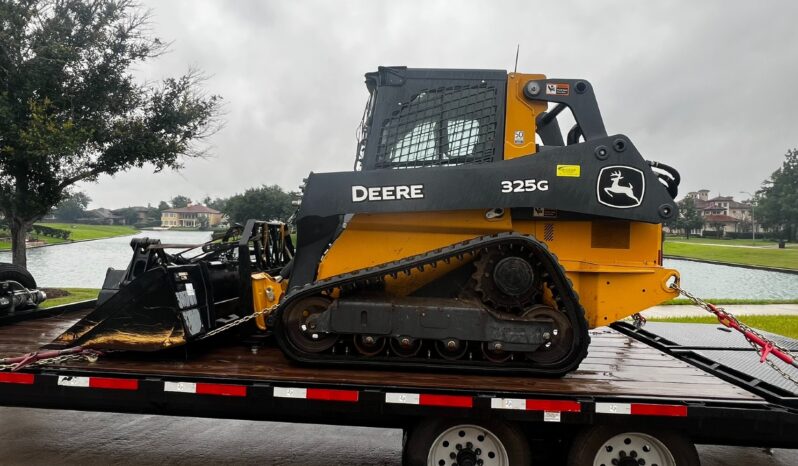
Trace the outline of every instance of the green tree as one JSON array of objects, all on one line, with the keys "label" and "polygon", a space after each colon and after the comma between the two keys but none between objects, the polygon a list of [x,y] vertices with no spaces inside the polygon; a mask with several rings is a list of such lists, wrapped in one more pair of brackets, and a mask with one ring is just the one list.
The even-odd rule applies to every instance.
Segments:
[{"label": "green tree", "polygon": [[139,219],[138,210],[132,207],[128,207],[115,210],[113,214],[123,217],[126,225],[135,225],[139,223]]},{"label": "green tree", "polygon": [[268,186],[264,185],[257,188],[250,188],[242,194],[237,194],[227,199],[222,211],[229,216],[231,223],[245,223],[248,219],[271,220],[279,220],[286,221],[296,209],[292,204],[292,196],[277,185]]},{"label": "green tree", "polygon": [[64,199],[70,187],[79,182],[96,181],[101,174],[113,174],[135,167],[152,166],[157,171],[179,167],[184,156],[197,156],[203,153],[191,143],[215,130],[220,100],[218,96],[206,96],[200,90],[201,76],[196,72],[150,84],[137,83],[132,74],[134,67],[166,51],[167,44],[149,34],[147,14],[136,7],[132,0],[6,0],[0,3],[0,210],[7,218],[12,236],[12,259],[15,264],[26,266],[25,235],[31,225]]},{"label": "green tree", "polygon": [[54,215],[57,219],[69,222],[73,222],[80,218],[84,217],[86,209],[91,200],[85,193],[78,191],[78,192],[66,194],[62,201],[58,203],[53,212]]},{"label": "green tree", "polygon": [[160,201],[160,202],[157,208],[158,211],[161,212],[165,210],[170,209],[171,207],[169,203],[165,201]]},{"label": "green tree", "polygon": [[695,199],[688,197],[679,202],[679,217],[680,227],[684,232],[686,238],[689,239],[691,231],[695,229],[700,229],[703,225],[703,219],[700,212],[695,205]]},{"label": "green tree", "polygon": [[763,184],[761,189],[757,192],[758,196],[758,204],[756,208],[757,221],[761,221],[765,226],[781,230],[785,238],[791,241],[795,241],[798,234],[798,149],[789,149],[785,155],[785,160],[780,168],[775,171]]},{"label": "green tree", "polygon": [[192,201],[189,197],[181,195],[177,195],[171,199],[171,204],[173,208],[183,208],[188,206]]},{"label": "green tree", "polygon": [[221,212],[225,211],[226,202],[229,200],[225,198],[216,198],[211,201],[209,196],[203,202],[206,206]]}]

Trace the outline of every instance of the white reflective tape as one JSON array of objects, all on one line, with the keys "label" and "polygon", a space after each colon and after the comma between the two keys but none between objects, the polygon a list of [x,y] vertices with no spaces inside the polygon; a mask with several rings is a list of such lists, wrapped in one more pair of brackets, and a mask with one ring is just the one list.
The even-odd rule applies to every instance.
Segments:
[{"label": "white reflective tape", "polygon": [[90,378],[88,377],[62,376],[59,376],[58,381],[58,386],[77,387],[90,387]]},{"label": "white reflective tape", "polygon": [[495,409],[526,410],[526,399],[497,398],[491,398],[491,408]]},{"label": "white reflective tape", "polygon": [[274,387],[273,392],[273,397],[286,398],[305,399],[307,396],[307,389],[305,388]]},{"label": "white reflective tape", "polygon": [[418,405],[420,402],[420,395],[415,393],[385,393],[385,403],[406,404],[411,404]]},{"label": "white reflective tape", "polygon": [[596,413],[610,414],[631,415],[631,404],[625,403],[596,403],[595,408]]},{"label": "white reflective tape", "polygon": [[543,420],[545,422],[561,422],[561,412],[557,411],[544,411],[544,415]]},{"label": "white reflective tape", "polygon": [[164,382],[164,391],[167,392],[192,393],[196,393],[196,383],[188,382]]}]

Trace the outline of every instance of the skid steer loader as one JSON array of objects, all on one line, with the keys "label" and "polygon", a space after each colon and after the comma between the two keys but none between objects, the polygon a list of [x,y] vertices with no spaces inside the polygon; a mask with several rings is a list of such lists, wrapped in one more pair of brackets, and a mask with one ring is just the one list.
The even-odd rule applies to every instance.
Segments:
[{"label": "skid steer loader", "polygon": [[[284,224],[253,221],[202,247],[198,256],[170,255],[158,241],[136,240],[134,258],[127,270],[108,274],[104,301],[95,311],[58,338],[53,345],[150,351],[180,345],[254,316],[259,328],[272,333],[283,352],[294,361],[324,365],[430,368],[559,376],[575,369],[586,355],[590,328],[606,325],[677,295],[669,286],[679,273],[662,267],[662,222],[677,216],[678,171],[666,165],[645,160],[625,135],[607,136],[591,84],[582,79],[548,79],[542,75],[489,70],[420,69],[384,67],[365,75],[368,94],[353,172],[311,173],[302,188],[303,196],[296,217],[296,249]],[[570,110],[576,125],[563,133],[557,119],[563,110]]]}]

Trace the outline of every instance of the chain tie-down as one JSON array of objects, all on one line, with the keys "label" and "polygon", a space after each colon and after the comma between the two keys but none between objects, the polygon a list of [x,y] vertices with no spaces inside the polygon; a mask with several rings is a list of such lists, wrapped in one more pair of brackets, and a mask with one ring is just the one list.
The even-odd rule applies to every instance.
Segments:
[{"label": "chain tie-down", "polygon": [[[85,348],[79,346],[61,350],[41,351],[29,353],[20,356],[4,358],[0,358],[0,371],[17,371],[25,367],[33,366],[54,365],[68,361],[82,361],[94,362],[101,356],[108,353]],[[206,339],[249,321],[260,315],[269,313],[275,309],[277,305],[272,306],[245,316],[230,322],[199,337],[198,340]]]},{"label": "chain tie-down", "polygon": [[760,358],[760,363],[766,363],[784,378],[797,385],[798,381],[793,377],[773,362],[768,356],[771,354],[786,363],[798,369],[798,358],[785,348],[780,346],[757,331],[738,320],[735,316],[721,308],[705,301],[693,295],[680,287],[676,282],[669,286],[697,306],[700,307],[713,314],[722,325],[742,333],[746,340],[758,354]]}]

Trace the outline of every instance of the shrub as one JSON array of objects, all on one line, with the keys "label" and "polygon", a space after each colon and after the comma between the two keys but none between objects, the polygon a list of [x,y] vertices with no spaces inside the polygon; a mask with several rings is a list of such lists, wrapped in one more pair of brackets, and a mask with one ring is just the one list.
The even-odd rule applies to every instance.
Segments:
[{"label": "shrub", "polygon": [[43,225],[34,224],[32,227],[33,232],[37,234],[54,238],[58,238],[68,240],[71,235],[70,231],[62,229],[54,228]]}]

